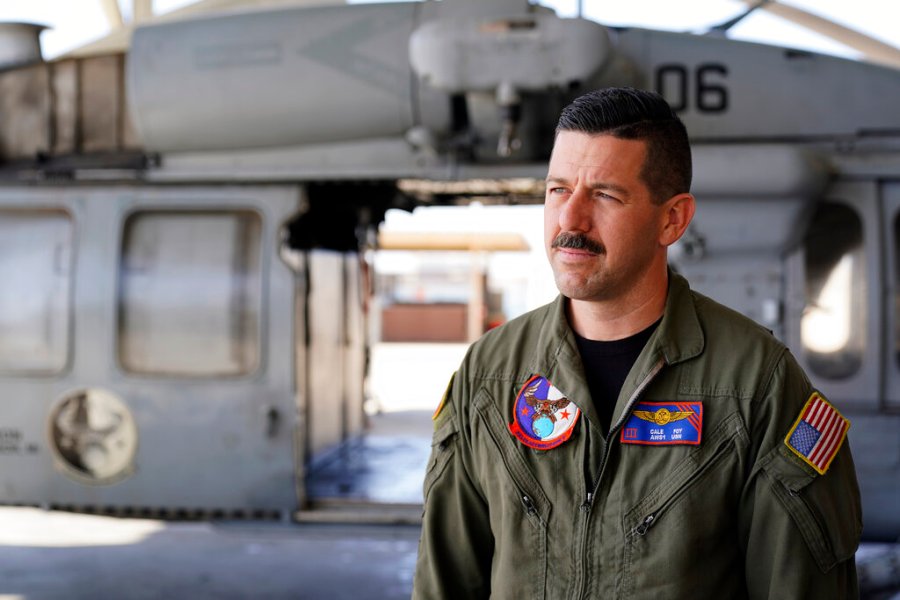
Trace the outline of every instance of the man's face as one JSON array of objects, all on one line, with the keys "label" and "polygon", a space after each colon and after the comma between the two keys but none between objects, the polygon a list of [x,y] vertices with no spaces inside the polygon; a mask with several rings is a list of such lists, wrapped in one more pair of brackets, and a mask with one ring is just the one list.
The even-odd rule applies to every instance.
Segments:
[{"label": "man's face", "polygon": [[656,261],[665,261],[665,246],[660,243],[660,234],[663,224],[664,208],[653,203],[649,191],[640,177],[646,152],[646,142],[562,130],[557,137],[549,164],[544,207],[545,246],[558,288],[563,295],[576,300],[601,301],[623,298],[641,282]]}]

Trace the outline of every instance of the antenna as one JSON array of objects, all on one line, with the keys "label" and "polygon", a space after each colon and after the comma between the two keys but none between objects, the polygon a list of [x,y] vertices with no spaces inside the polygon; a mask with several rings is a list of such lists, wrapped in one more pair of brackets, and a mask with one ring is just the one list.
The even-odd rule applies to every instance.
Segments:
[{"label": "antenna", "polygon": [[742,13],[720,24],[711,27],[704,35],[725,37],[727,31],[740,22],[756,10],[772,1],[773,0],[758,0]]}]

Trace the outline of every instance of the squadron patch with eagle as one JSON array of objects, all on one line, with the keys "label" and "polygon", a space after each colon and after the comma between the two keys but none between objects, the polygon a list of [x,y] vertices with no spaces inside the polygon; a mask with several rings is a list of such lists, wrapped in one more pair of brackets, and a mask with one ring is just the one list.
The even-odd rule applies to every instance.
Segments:
[{"label": "squadron patch with eagle", "polygon": [[581,413],[579,408],[545,378],[539,375],[534,375],[527,381],[518,394],[513,409],[513,421],[509,425],[509,431],[523,444],[533,449],[548,450],[558,447],[570,438]]},{"label": "squadron patch with eagle", "polygon": [[702,429],[702,402],[638,402],[621,431],[620,440],[622,444],[656,445],[700,445]]}]

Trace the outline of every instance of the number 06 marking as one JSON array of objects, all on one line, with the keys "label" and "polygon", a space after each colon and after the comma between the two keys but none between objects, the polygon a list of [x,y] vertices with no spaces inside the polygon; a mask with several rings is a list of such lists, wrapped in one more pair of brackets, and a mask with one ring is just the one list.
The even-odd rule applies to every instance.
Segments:
[{"label": "number 06 marking", "polygon": [[[693,74],[694,88],[693,99],[696,111],[706,113],[717,113],[724,112],[728,109],[729,99],[728,89],[720,82],[729,75],[726,65],[715,63],[705,63],[696,66]],[[680,64],[664,64],[657,67],[655,75],[655,88],[657,92],[664,96],[676,112],[680,112],[688,108],[691,100],[689,92],[691,75],[687,67]]]}]

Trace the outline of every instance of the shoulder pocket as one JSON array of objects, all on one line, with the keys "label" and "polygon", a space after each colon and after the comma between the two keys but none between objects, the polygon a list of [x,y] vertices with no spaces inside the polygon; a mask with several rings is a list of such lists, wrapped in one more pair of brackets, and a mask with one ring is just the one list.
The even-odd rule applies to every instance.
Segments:
[{"label": "shoulder pocket", "polygon": [[861,533],[861,511],[858,488],[855,477],[848,477],[847,473],[853,474],[852,461],[849,466],[840,463],[851,460],[847,448],[843,449],[826,475],[820,475],[801,463],[783,444],[770,452],[762,467],[770,479],[773,492],[792,518],[821,571],[826,572],[839,563],[852,557],[857,549]]},{"label": "shoulder pocket", "polygon": [[426,470],[423,488],[423,497],[427,500],[430,490],[446,468],[455,451],[455,445],[457,441],[458,428],[454,418],[445,418],[433,435],[431,452]]}]

